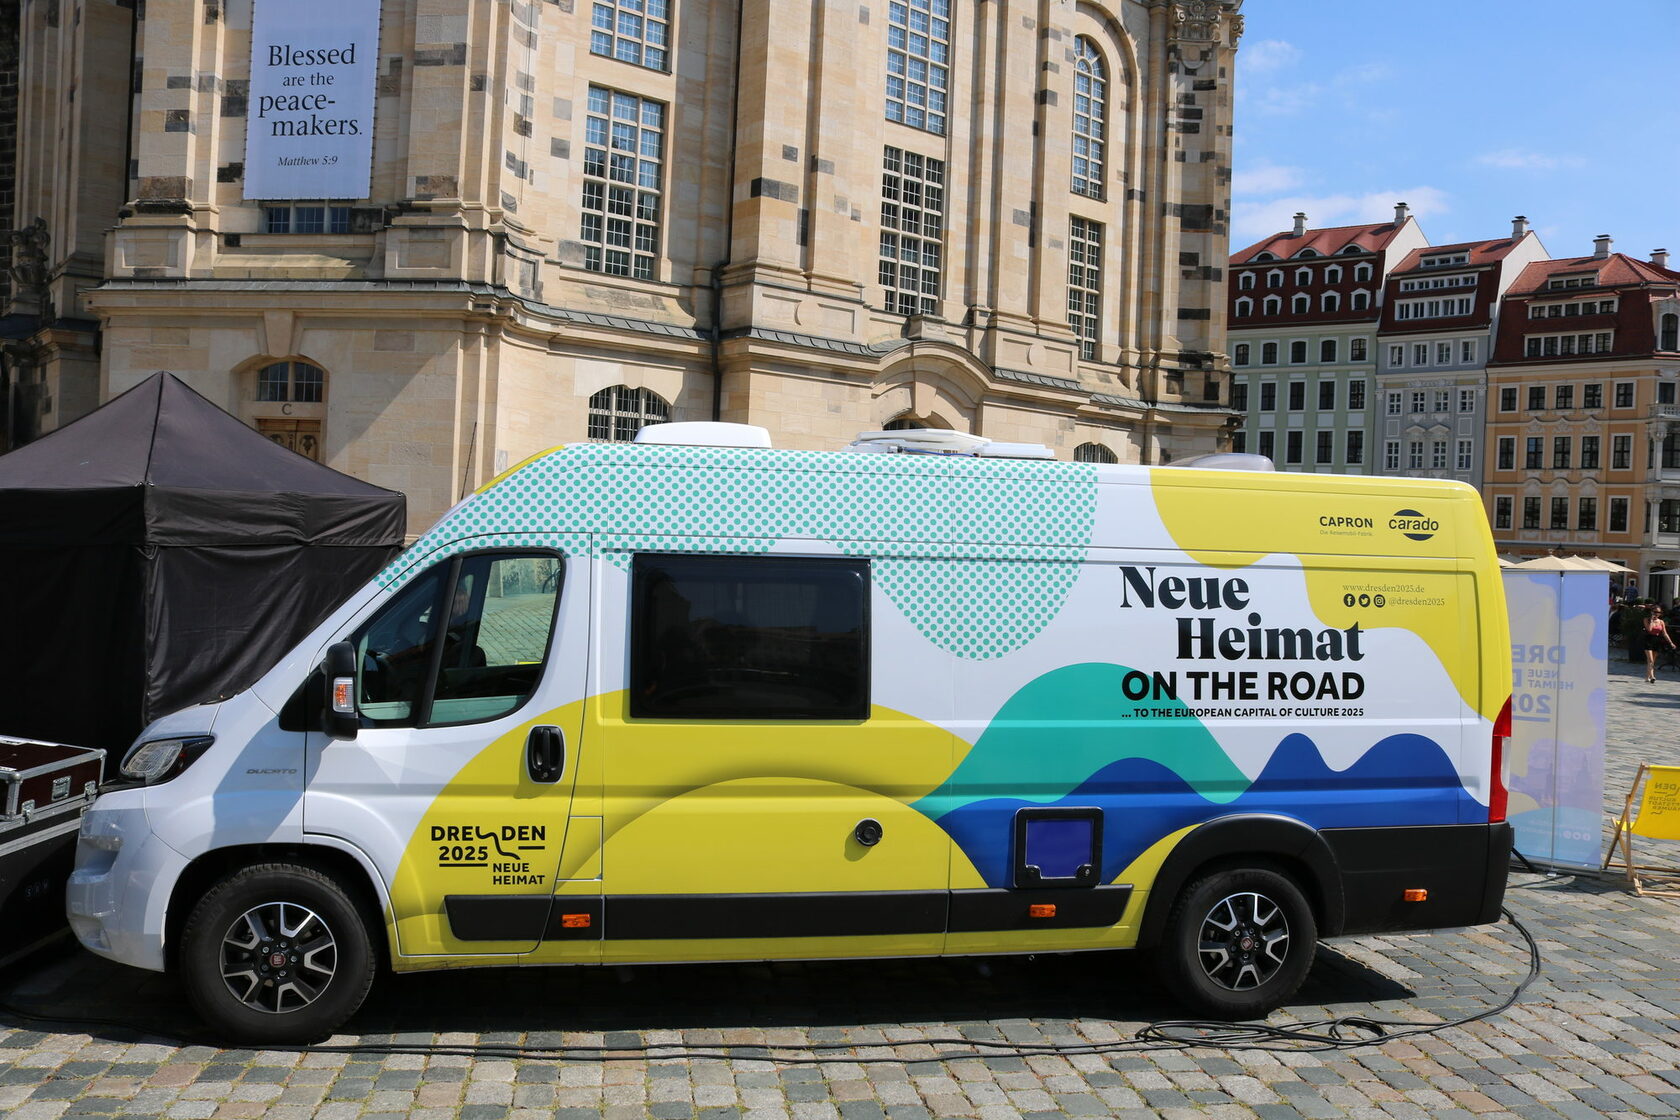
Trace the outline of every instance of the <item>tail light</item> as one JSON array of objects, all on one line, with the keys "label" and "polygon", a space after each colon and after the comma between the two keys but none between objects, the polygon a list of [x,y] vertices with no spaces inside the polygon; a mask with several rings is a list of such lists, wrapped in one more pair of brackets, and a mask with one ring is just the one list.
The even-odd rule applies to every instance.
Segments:
[{"label": "tail light", "polygon": [[1508,697],[1493,725],[1491,749],[1491,776],[1489,790],[1489,823],[1500,823],[1506,820],[1508,794],[1504,774],[1505,759],[1512,730],[1512,702]]}]

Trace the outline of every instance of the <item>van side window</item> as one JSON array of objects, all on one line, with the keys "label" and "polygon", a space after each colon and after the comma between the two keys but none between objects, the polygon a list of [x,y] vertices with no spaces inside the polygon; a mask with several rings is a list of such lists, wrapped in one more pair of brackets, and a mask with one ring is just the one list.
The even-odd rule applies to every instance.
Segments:
[{"label": "van side window", "polygon": [[868,562],[863,560],[766,556],[639,555],[634,559],[631,654],[631,715],[636,718],[865,720],[869,714]]},{"label": "van side window", "polygon": [[557,555],[496,553],[461,556],[424,572],[350,638],[358,657],[357,704],[365,727],[414,727],[481,722],[515,711],[534,692],[546,659],[561,583],[561,560]]}]

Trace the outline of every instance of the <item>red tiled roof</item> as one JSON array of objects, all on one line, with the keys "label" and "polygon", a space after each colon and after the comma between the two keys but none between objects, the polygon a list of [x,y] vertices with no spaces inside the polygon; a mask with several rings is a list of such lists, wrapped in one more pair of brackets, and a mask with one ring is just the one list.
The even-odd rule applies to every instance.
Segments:
[{"label": "red tiled roof", "polygon": [[1612,252],[1607,258],[1588,256],[1539,261],[1529,264],[1508,291],[1506,295],[1524,295],[1543,290],[1546,283],[1552,276],[1573,274],[1592,270],[1597,272],[1597,286],[1610,286],[1640,284],[1680,284],[1680,272],[1655,266],[1651,262]]},{"label": "red tiled roof", "polygon": [[1472,267],[1494,263],[1506,256],[1519,244],[1519,239],[1506,238],[1425,247],[1411,251],[1390,273],[1390,277],[1410,271],[1437,272],[1441,267],[1422,268],[1421,262],[1426,257],[1432,258],[1445,254],[1464,251],[1469,256],[1468,264],[1459,267]]},{"label": "red tiled roof", "polygon": [[1363,250],[1374,252],[1383,249],[1401,229],[1400,224],[1390,221],[1376,224],[1308,229],[1298,238],[1288,231],[1275,234],[1233,254],[1230,259],[1232,265],[1247,263],[1260,253],[1269,251],[1279,258],[1290,259],[1307,247],[1324,256],[1332,256],[1355,244]]}]

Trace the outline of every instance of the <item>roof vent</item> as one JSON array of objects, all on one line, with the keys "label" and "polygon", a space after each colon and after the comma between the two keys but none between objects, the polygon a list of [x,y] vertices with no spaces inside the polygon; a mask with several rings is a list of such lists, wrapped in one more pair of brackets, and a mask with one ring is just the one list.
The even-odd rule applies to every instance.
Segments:
[{"label": "roof vent", "polygon": [[642,427],[636,434],[634,442],[638,444],[725,447],[767,449],[773,447],[768,429],[754,425],[724,422],[696,421],[652,424]]},{"label": "roof vent", "polygon": [[1176,461],[1171,464],[1172,468],[1262,472],[1270,472],[1276,470],[1273,461],[1268,457],[1256,454],[1224,452],[1206,454]]},{"label": "roof vent", "polygon": [[903,430],[861,432],[845,450],[863,452],[901,452],[926,454],[959,455],[994,458],[1054,459],[1051,449],[1039,444],[1007,443],[945,429],[902,429]]}]

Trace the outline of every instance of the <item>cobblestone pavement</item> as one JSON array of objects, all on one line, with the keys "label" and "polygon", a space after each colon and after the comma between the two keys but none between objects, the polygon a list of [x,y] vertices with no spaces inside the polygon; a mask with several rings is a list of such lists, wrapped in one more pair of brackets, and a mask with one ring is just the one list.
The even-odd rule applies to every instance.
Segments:
[{"label": "cobblestone pavement", "polygon": [[[1517,873],[1512,876],[1508,904],[1541,942],[1546,972],[1520,1005],[1491,1020],[1398,1041],[1334,1052],[1192,1049],[1141,1051],[1123,1045],[1140,1026],[1175,1014],[1124,954],[973,960],[454,973],[385,980],[332,1050],[250,1052],[187,1044],[196,1028],[173,981],[112,966],[66,946],[0,973],[0,1114],[15,1120],[121,1116],[499,1120],[503,1117],[846,1120],[1042,1116],[1526,1118],[1680,1115],[1680,900],[1633,897],[1608,877]],[[1464,1016],[1498,1003],[1527,971],[1527,949],[1508,925],[1427,935],[1343,940],[1324,948],[1306,988],[1273,1024],[1359,1014],[1419,1022]],[[1673,671],[1647,687],[1637,666],[1611,664],[1607,810],[1616,813],[1638,760],[1679,760],[1680,682]],[[570,1047],[565,1058],[510,1058],[468,1047]],[[781,1046],[775,1061],[709,1056],[725,1046]],[[1042,1052],[1051,1045],[1084,1048],[1064,1056]],[[611,1061],[585,1047],[615,1047]],[[1039,1048],[1026,1056],[997,1047]]]}]

